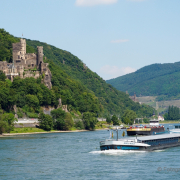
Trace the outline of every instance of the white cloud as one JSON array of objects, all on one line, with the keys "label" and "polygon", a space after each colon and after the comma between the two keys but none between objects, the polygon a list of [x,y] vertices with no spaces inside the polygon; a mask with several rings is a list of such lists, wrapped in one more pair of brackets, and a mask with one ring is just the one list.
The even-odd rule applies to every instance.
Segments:
[{"label": "white cloud", "polygon": [[112,40],[111,43],[122,43],[130,41],[127,39],[120,39],[118,40]]},{"label": "white cloud", "polygon": [[75,6],[93,6],[103,4],[112,4],[117,2],[119,0],[76,0],[75,4],[77,5]]},{"label": "white cloud", "polygon": [[114,78],[127,74],[131,73],[136,71],[136,69],[131,67],[124,67],[120,68],[116,66],[104,65],[106,66],[101,67],[99,71],[99,75],[105,79],[105,80]]}]

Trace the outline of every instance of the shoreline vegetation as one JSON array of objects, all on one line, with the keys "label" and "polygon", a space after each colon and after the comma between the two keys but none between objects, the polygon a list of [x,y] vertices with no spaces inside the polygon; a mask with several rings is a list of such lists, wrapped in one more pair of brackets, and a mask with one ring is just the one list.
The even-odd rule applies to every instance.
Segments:
[{"label": "shoreline vegetation", "polygon": [[[22,128],[14,128],[14,130],[9,133],[3,133],[0,137],[5,137],[19,135],[23,135],[38,134],[55,133],[71,133],[80,132],[91,131],[102,130],[106,130],[111,128],[112,124],[102,124],[102,128],[101,126],[94,127],[96,128],[94,130],[90,130],[82,129],[80,130],[73,128],[70,130],[65,131],[63,130],[56,130],[46,131],[42,129],[38,128],[30,128],[26,127]],[[180,123],[180,120],[175,120],[177,121],[161,121],[160,124],[169,124]],[[126,127],[128,127],[125,124],[123,125]],[[141,123],[144,124],[148,124],[146,123]]]}]

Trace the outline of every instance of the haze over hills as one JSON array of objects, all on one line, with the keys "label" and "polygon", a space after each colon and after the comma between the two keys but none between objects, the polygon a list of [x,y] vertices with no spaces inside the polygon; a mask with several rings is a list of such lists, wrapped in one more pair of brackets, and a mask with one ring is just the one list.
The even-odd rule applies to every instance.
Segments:
[{"label": "haze over hills", "polygon": [[121,91],[127,91],[131,96],[135,92],[137,96],[157,96],[156,100],[160,101],[163,100],[169,100],[180,99],[180,62],[175,62],[177,63],[156,64],[149,65],[142,68],[133,73],[132,73],[112,79],[105,81],[110,84],[117,89]]},{"label": "haze over hills", "polygon": [[[57,48],[51,45],[37,41],[33,41],[28,39],[26,40],[27,46],[27,53],[36,53],[36,46],[43,46],[44,56],[44,61],[49,63],[49,67],[51,71],[52,75],[52,89],[58,93],[62,99],[62,104],[67,105],[70,109],[74,109],[80,111],[81,113],[89,111],[99,114],[113,114],[122,115],[127,108],[133,110],[138,114],[145,116],[152,116],[154,109],[146,105],[141,105],[132,101],[125,93],[117,90],[110,85],[106,83],[103,79],[93,72],[77,57],[66,51]],[[18,42],[19,38],[13,36],[8,33],[4,30],[0,28],[0,61],[5,60],[12,63],[12,42]]]}]

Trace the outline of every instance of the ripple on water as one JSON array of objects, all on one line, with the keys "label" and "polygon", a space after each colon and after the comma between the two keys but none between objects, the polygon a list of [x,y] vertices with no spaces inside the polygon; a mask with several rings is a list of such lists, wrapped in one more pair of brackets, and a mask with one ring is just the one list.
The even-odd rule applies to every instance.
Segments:
[{"label": "ripple on water", "polygon": [[[14,179],[12,180],[21,179],[59,179],[63,180],[66,179],[70,180],[99,179],[139,179],[137,180],[146,179],[156,179],[161,180],[168,179],[179,179],[180,175],[180,172],[172,172],[163,170],[166,168],[180,168],[180,163],[178,159],[180,155],[180,147],[176,147],[163,150],[159,150],[151,152],[141,151],[112,150],[104,151],[99,151],[99,141],[103,139],[103,137],[109,137],[109,133],[106,131],[95,131],[91,132],[66,133],[48,134],[40,134],[21,136],[0,140],[0,160],[1,164],[0,169],[0,180]],[[158,167],[162,168],[162,171],[159,171]]]}]

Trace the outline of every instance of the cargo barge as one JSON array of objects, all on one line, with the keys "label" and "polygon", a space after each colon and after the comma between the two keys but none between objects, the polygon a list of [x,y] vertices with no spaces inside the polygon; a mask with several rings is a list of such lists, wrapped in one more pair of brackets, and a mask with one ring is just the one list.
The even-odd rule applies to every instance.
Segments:
[{"label": "cargo barge", "polygon": [[[168,148],[171,147],[180,146],[180,134],[164,134],[162,135],[154,135],[137,137],[130,137],[113,140],[114,139],[108,139],[104,141],[100,141],[100,149],[101,151],[114,150],[124,150],[143,151],[150,151]],[[118,135],[117,136],[118,138]]]},{"label": "cargo barge", "polygon": [[160,126],[159,123],[159,121],[157,120],[151,120],[149,125],[143,126],[144,125],[135,126],[131,126],[128,128],[127,129],[127,134],[128,136],[139,135],[150,135],[164,133],[165,131],[165,130],[164,126]]}]

